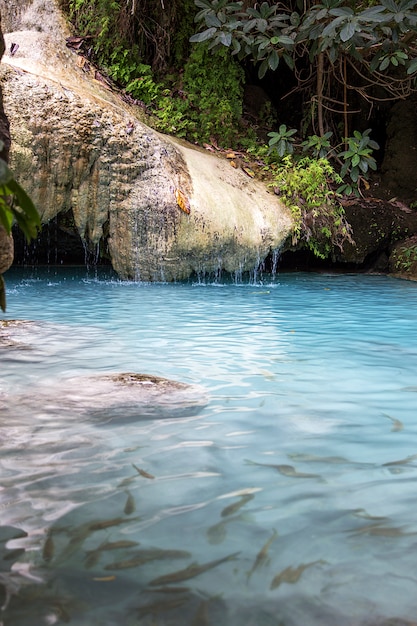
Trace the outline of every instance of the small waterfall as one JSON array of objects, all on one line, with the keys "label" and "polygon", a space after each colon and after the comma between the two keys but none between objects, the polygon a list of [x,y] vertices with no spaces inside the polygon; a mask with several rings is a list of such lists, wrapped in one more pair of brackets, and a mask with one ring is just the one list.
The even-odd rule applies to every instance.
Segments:
[{"label": "small waterfall", "polygon": [[277,272],[278,264],[280,258],[281,252],[281,248],[277,248],[273,250],[272,249],[271,258],[272,256],[271,263],[271,273],[274,277],[275,276]]}]

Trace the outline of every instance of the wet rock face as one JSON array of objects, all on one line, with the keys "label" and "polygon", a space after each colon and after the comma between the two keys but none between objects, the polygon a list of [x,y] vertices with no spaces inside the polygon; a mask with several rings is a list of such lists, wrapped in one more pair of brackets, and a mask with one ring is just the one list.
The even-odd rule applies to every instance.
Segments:
[{"label": "wet rock face", "polygon": [[[118,95],[110,92],[80,62],[80,58],[65,47],[66,29],[54,0],[33,0],[9,17],[9,27],[20,29],[6,35],[6,54],[2,68],[5,102],[11,123],[13,139],[11,165],[19,174],[19,181],[31,195],[46,225],[63,213],[71,220],[73,230],[89,250],[98,247],[106,251],[116,272],[123,278],[149,280],[172,280],[188,278],[192,273],[251,270],[285,240],[292,225],[290,214],[275,196],[243,173],[230,167],[227,161],[160,135],[144,124],[141,110],[127,106]],[[20,47],[10,55],[11,42]]]},{"label": "wet rock face", "polygon": [[417,281],[417,234],[403,241],[399,242],[395,245],[390,258],[390,273],[397,277]]}]

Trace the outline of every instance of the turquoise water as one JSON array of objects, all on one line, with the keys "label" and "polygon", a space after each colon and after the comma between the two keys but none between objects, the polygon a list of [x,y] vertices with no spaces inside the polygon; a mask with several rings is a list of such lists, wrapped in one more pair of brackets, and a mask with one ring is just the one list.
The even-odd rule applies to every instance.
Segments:
[{"label": "turquoise water", "polygon": [[[174,625],[179,626],[344,626],[406,624],[417,621],[417,512],[415,501],[417,482],[417,284],[380,276],[284,274],[258,284],[157,284],[123,283],[111,276],[67,268],[56,271],[10,270],[6,275],[9,308],[3,319],[32,321],[3,327],[0,385],[0,520],[0,624],[12,626],[73,623],[82,626]],[[108,397],[91,377],[122,372],[144,373],[190,384],[193,398],[155,407],[125,400],[107,407]]]}]

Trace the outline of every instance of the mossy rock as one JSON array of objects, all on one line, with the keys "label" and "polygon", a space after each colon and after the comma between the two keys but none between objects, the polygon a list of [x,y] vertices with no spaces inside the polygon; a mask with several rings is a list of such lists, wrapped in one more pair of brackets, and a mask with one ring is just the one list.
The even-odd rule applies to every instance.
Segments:
[{"label": "mossy rock", "polygon": [[391,275],[401,278],[405,278],[409,280],[417,280],[417,235],[413,236],[397,244],[391,253],[389,265]]}]

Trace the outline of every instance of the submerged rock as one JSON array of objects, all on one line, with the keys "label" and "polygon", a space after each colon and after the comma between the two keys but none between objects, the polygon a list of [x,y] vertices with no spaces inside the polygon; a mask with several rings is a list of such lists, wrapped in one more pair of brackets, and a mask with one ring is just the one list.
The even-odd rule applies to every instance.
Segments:
[{"label": "submerged rock", "polygon": [[144,420],[191,417],[198,414],[207,404],[207,398],[204,390],[200,387],[152,375],[122,372],[53,380],[32,388],[28,391],[12,398],[3,397],[3,408],[11,413],[16,402],[21,407],[28,406],[35,417],[40,410],[42,415],[59,413],[61,417],[67,415],[70,420],[91,421],[99,425],[115,425]]},{"label": "submerged rock", "polygon": [[8,12],[6,50],[1,73],[6,109],[11,123],[12,137],[11,165],[39,209],[44,225],[64,215],[58,226],[77,235],[88,249],[106,250],[116,272],[123,278],[149,280],[171,280],[188,278],[192,273],[235,272],[250,271],[272,251],[278,249],[286,238],[292,226],[290,213],[273,193],[224,160],[203,150],[158,134],[144,123],[142,109],[128,105],[107,87],[80,57],[66,48],[65,37],[69,35],[55,0],[32,0],[24,3],[19,12]]}]

